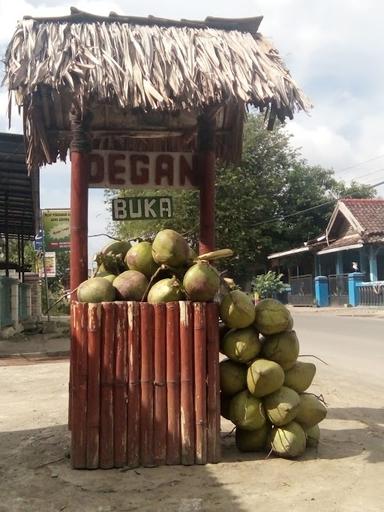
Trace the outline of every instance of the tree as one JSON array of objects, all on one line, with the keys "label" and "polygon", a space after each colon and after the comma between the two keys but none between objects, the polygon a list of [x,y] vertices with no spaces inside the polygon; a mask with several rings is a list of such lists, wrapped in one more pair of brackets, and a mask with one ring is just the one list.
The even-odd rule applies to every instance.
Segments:
[{"label": "tree", "polygon": [[[373,197],[375,192],[369,187],[352,182],[350,186],[336,180],[332,170],[309,165],[293,147],[292,138],[281,126],[272,131],[265,130],[262,116],[250,115],[244,129],[243,159],[238,166],[219,166],[217,170],[216,189],[216,224],[217,248],[229,247],[236,251],[237,257],[222,263],[239,283],[249,282],[253,276],[266,270],[266,257],[269,253],[291,248],[317,236],[323,232],[338,197],[349,195],[356,197]],[[119,222],[115,227],[115,234],[123,238],[130,238],[156,232],[160,229],[170,227],[197,239],[198,231],[198,196],[194,191],[172,192],[175,205],[175,218],[162,221]],[[126,191],[109,193],[107,198],[130,194]],[[144,195],[155,195],[151,192],[140,192]],[[296,213],[302,210],[306,210],[301,215]]]}]

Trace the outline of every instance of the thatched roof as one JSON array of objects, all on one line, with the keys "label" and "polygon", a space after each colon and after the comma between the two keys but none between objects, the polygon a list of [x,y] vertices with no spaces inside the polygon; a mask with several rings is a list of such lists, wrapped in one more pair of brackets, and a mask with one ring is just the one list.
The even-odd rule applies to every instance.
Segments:
[{"label": "thatched roof", "polygon": [[[81,110],[90,109],[94,114],[91,126],[99,147],[112,143],[105,140],[106,135],[124,140],[124,147],[139,148],[146,131],[152,130],[151,136],[160,139],[146,147],[156,150],[156,144],[170,145],[169,137],[173,136],[172,146],[185,150],[185,132],[189,132],[188,143],[192,145],[197,115],[208,107],[217,107],[218,154],[227,160],[236,161],[241,151],[241,130],[245,105],[251,105],[265,112],[271,126],[276,118],[283,120],[287,117],[292,118],[294,111],[309,109],[310,103],[295,83],[279,55],[270,42],[257,32],[261,19],[229,20],[208,17],[205,22],[165,20],[151,17],[147,18],[125,17],[112,14],[108,17],[99,17],[72,10],[72,15],[60,18],[25,18],[18,25],[5,56],[6,82],[18,105],[24,108],[24,128],[28,146],[28,164],[30,168],[65,157],[69,142],[69,112],[73,104]],[[137,115],[145,124],[138,124]],[[141,115],[149,112],[153,117]]]}]

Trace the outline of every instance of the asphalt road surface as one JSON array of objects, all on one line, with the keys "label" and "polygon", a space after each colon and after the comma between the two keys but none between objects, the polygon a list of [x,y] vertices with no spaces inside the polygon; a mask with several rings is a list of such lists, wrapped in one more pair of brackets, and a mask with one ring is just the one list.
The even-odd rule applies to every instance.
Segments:
[{"label": "asphalt road surface", "polygon": [[[303,313],[293,310],[296,331],[300,342],[301,354],[313,354],[323,359],[332,367],[341,371],[354,372],[364,380],[377,381],[384,385],[384,318],[378,318],[372,317],[366,318],[347,316],[340,316],[327,314]],[[322,365],[319,361],[316,365]]]}]

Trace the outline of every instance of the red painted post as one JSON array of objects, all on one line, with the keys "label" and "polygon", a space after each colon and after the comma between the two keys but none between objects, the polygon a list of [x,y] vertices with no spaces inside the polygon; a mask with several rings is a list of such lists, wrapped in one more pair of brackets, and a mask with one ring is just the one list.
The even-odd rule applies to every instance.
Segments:
[{"label": "red painted post", "polygon": [[193,307],[191,302],[179,301],[180,315],[180,375],[181,397],[181,464],[188,465],[194,464],[195,458],[195,435],[194,398],[194,382],[193,373],[194,369],[193,360],[194,355],[193,348]]},{"label": "red painted post", "polygon": [[140,422],[141,426],[140,431],[140,442],[141,448],[140,452],[141,464],[145,467],[149,467],[154,466],[154,461],[153,450],[154,446],[153,431],[153,403],[154,381],[154,356],[153,352],[154,324],[154,313],[152,304],[142,302],[140,306],[141,334],[141,401]]},{"label": "red painted post", "polygon": [[101,304],[88,304],[88,365],[87,410],[87,469],[94,469],[99,467],[99,450],[100,440],[99,436],[100,430],[100,358],[101,336]]},{"label": "red painted post", "polygon": [[206,464],[207,460],[207,411],[206,376],[206,309],[206,303],[194,303],[194,367],[195,413],[196,442],[195,455],[195,464]]},{"label": "red painted post", "polygon": [[114,399],[114,467],[123,467],[127,461],[127,400],[128,394],[127,390],[128,382],[127,347],[127,306],[125,302],[115,302],[115,326],[116,330],[115,337],[115,376]]},{"label": "red painted post", "polygon": [[128,330],[128,377],[129,381],[128,388],[128,409],[127,413],[128,417],[127,452],[127,465],[131,467],[137,467],[140,463],[140,314],[139,303],[135,302],[127,302],[127,308]]},{"label": "red painted post", "polygon": [[200,187],[200,230],[199,253],[202,254],[215,250],[215,165],[216,161],[215,144],[215,117],[206,113],[200,116],[198,122],[198,160]]},{"label": "red painted post", "polygon": [[154,339],[154,428],[154,463],[158,465],[162,465],[166,463],[167,419],[167,400],[166,377],[166,308],[165,304],[156,304],[154,307],[154,324],[155,328]]},{"label": "red painted post", "polygon": [[71,415],[73,426],[71,437],[71,461],[73,468],[82,469],[87,467],[86,451],[87,425],[87,406],[86,408],[87,395],[87,304],[76,303],[72,303],[73,325],[72,331],[73,335],[72,370],[72,392],[73,392],[71,404],[73,408]]},{"label": "red painted post", "polygon": [[[70,229],[71,235],[70,268],[70,289],[73,290],[83,281],[87,279],[88,275],[88,184],[89,162],[89,154],[90,147],[86,131],[86,125],[78,113],[71,113],[71,130],[72,134],[71,149],[71,199],[70,203],[71,211]],[[76,297],[76,293],[72,293],[72,300]]]},{"label": "red painted post", "polygon": [[168,415],[167,428],[167,449],[166,464],[180,464],[181,458],[180,431],[180,355],[179,332],[179,306],[178,302],[170,302],[166,304],[166,337],[167,341],[166,354],[167,395],[167,411]]},{"label": "red painted post", "polygon": [[114,431],[113,420],[113,410],[114,364],[115,355],[114,346],[115,320],[115,314],[114,303],[110,302],[102,302],[102,332],[101,355],[101,392],[100,415],[100,467],[104,469],[108,469],[113,467],[114,459],[114,442],[113,435]]},{"label": "red painted post", "polygon": [[219,462],[221,453],[220,436],[220,396],[219,373],[219,323],[218,306],[214,303],[206,303],[206,310],[207,340],[207,432],[207,460],[210,464]]}]

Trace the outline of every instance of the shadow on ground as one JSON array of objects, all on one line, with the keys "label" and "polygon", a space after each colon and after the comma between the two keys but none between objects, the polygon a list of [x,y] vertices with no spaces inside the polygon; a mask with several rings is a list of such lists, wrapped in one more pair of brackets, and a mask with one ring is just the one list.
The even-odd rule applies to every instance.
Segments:
[{"label": "shadow on ground", "polygon": [[0,433],[0,494],[3,498],[0,502],[0,511],[25,512],[49,512],[53,511],[78,512],[123,512],[127,511],[154,512],[212,512],[228,510],[232,512],[244,512],[237,499],[214,475],[213,466],[167,466],[152,468],[101,470],[73,470],[70,465],[69,454],[70,436],[65,425],[47,428]]}]

